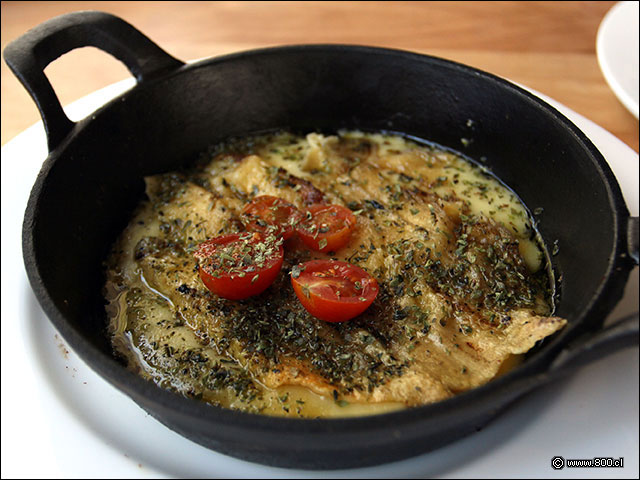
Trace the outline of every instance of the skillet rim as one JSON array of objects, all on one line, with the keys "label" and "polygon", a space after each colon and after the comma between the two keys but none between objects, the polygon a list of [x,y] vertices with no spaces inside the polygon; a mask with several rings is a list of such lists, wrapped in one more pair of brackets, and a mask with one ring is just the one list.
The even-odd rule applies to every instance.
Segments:
[{"label": "skillet rim", "polygon": [[[28,200],[23,226],[23,256],[28,277],[35,295],[47,316],[71,347],[87,365],[146,410],[133,396],[129,390],[149,403],[188,417],[200,417],[210,422],[240,429],[268,428],[274,432],[326,434],[396,428],[412,421],[429,419],[430,414],[456,414],[477,408],[472,400],[489,401],[514,396],[502,401],[500,405],[508,403],[517,397],[518,382],[533,383],[525,391],[536,386],[536,378],[547,373],[546,368],[560,352],[576,335],[584,330],[595,335],[604,318],[591,325],[584,325],[604,311],[609,311],[619,298],[632,266],[620,256],[625,253],[624,234],[629,214],[618,183],[606,160],[581,130],[553,107],[531,93],[496,75],[447,59],[398,49],[344,44],[311,44],[307,45],[287,45],[248,50],[200,60],[179,67],[165,75],[139,83],[131,89],[116,97],[76,124],[69,134],[47,157],[36,180]],[[65,149],[93,118],[104,113],[116,102],[149,85],[170,80],[173,76],[187,74],[192,70],[211,67],[217,64],[251,56],[328,50],[335,52],[399,56],[407,60],[437,64],[463,74],[481,77],[525,99],[534,108],[545,110],[583,147],[607,191],[608,208],[614,221],[613,240],[606,273],[583,310],[577,314],[564,329],[553,336],[543,350],[502,377],[481,386],[440,402],[382,414],[362,417],[309,419],[275,417],[238,411],[210,405],[161,388],[131,372],[88,341],[72,327],[54,303],[39,275],[33,245],[33,225],[37,220],[37,204],[48,173]],[[609,292],[620,293],[614,300],[604,297]]]}]

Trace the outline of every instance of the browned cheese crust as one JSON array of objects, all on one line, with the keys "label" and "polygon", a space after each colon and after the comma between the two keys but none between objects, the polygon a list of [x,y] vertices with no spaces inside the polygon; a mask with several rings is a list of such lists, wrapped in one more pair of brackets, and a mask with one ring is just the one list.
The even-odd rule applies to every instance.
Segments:
[{"label": "browned cheese crust", "polygon": [[[131,253],[148,286],[169,301],[176,316],[206,344],[237,363],[238,370],[251,382],[270,389],[286,386],[301,386],[321,395],[356,403],[398,402],[410,406],[435,402],[489,382],[512,355],[525,353],[538,342],[563,327],[567,321],[549,315],[548,278],[543,272],[532,273],[521,257],[518,238],[510,228],[475,212],[454,190],[434,192],[441,183],[446,159],[419,148],[381,154],[376,143],[364,138],[319,137],[296,165],[297,176],[265,160],[258,149],[226,149],[196,173],[164,175],[146,178],[148,201],[142,209],[156,218],[159,226],[137,243]],[[285,264],[276,282],[260,296],[241,301],[227,301],[212,294],[201,284],[192,252],[198,243],[216,235],[244,230],[238,212],[256,195],[274,195],[303,208],[311,203],[326,202],[347,206],[357,214],[357,226],[347,247],[326,255],[310,251],[294,239],[285,244]],[[380,293],[372,306],[362,315],[344,324],[329,324],[311,317],[301,306],[290,285],[289,272],[294,264],[315,258],[332,258],[357,264],[378,279]]]}]

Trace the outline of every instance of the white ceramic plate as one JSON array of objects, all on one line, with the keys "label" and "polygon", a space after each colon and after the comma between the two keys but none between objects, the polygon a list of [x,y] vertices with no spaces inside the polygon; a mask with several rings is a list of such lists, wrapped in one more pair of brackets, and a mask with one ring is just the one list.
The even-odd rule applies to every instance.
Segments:
[{"label": "white ceramic plate", "polygon": [[[278,469],[244,462],[206,449],[169,430],[88,368],[66,345],[45,316],[30,289],[21,259],[21,223],[30,188],[47,154],[44,130],[39,122],[2,147],[2,303],[1,340],[2,370],[2,478],[33,478],[52,477],[75,478],[173,478],[177,477],[278,478],[501,477],[638,477],[638,347],[624,350],[597,362],[564,379],[532,393],[515,404],[483,430],[437,451],[406,460],[381,466],[347,471],[317,472]],[[617,176],[632,214],[638,215],[638,155],[606,131],[572,111],[547,99],[582,128],[608,159]],[[133,84],[133,80],[126,80],[83,98],[66,109],[71,117],[78,120]],[[551,469],[550,460],[557,455],[567,458],[624,457],[624,469]],[[638,309],[638,269],[634,270],[623,301],[609,318],[616,318]]]},{"label": "white ceramic plate", "polygon": [[639,112],[639,1],[626,1],[617,3],[607,12],[598,30],[596,45],[599,64],[607,82],[618,98],[629,111],[638,119]]}]

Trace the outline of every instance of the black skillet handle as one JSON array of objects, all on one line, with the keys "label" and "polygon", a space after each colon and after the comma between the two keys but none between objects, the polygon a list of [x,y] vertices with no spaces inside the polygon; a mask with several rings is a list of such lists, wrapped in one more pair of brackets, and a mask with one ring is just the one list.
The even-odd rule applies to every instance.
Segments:
[{"label": "black skillet handle", "polygon": [[510,385],[509,389],[504,397],[505,404],[518,398],[532,390],[560,379],[580,368],[619,350],[637,345],[639,341],[639,321],[638,312],[634,312],[594,334],[588,333],[583,337],[579,337],[562,350],[551,363],[546,370],[532,377],[528,375]]},{"label": "black skillet handle", "polygon": [[548,371],[549,379],[554,379],[614,352],[627,347],[638,345],[639,341],[639,315],[637,311],[610,325],[590,337],[586,341],[580,338],[568,345],[553,361]]},{"label": "black skillet handle", "polygon": [[34,28],[7,45],[4,51],[4,59],[34,100],[40,112],[47,136],[49,151],[53,151],[70,132],[75,124],[66,115],[50,83],[44,73],[46,66],[60,56],[74,49],[89,46],[97,47],[122,61],[139,83],[181,67],[184,63],[169,55],[143,34],[122,19],[107,13],[95,11],[84,11],[66,14],[53,18]]},{"label": "black skillet handle", "polygon": [[629,256],[636,265],[640,264],[639,263],[639,217],[630,217],[628,225],[627,237],[628,241],[628,248]]},{"label": "black skillet handle", "polygon": [[[591,362],[624,348],[639,344],[639,312],[634,312],[595,333],[588,333],[576,339],[561,351],[553,361],[544,375],[540,376],[541,384],[561,377]],[[622,263],[627,265],[629,269],[638,265],[639,221],[638,217],[629,217],[627,227],[627,257]]]}]

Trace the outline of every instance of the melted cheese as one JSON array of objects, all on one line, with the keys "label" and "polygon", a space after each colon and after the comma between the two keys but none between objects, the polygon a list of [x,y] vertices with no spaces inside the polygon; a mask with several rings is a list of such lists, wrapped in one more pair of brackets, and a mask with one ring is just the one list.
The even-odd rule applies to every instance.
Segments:
[{"label": "melted cheese", "polygon": [[[342,132],[338,136],[278,134],[218,146],[211,161],[193,171],[146,178],[148,200],[143,202],[114,247],[108,262],[106,289],[115,351],[126,358],[131,369],[165,387],[221,406],[272,415],[323,417],[369,415],[437,401],[485,383],[515,365],[522,354],[566,323],[549,315],[551,308],[543,284],[543,256],[525,208],[514,194],[484,170],[452,152],[389,135]],[[191,252],[199,242],[216,235],[243,229],[237,214],[253,195],[278,195],[301,208],[320,199],[354,208],[359,223],[348,245],[330,257],[353,262],[375,275],[384,293],[360,319],[334,326],[309,317],[297,302],[288,283],[288,269],[298,261],[330,256],[305,250],[293,242],[287,249],[283,271],[273,287],[249,302],[228,302],[211,295],[199,280]]]}]

